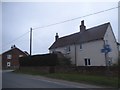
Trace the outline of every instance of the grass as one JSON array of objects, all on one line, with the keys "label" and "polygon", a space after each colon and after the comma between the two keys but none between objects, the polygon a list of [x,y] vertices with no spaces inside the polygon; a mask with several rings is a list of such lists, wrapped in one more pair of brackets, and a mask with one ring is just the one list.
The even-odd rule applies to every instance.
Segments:
[{"label": "grass", "polygon": [[28,70],[17,70],[14,72],[28,74],[35,75],[39,75],[52,78],[61,79],[70,81],[82,83],[80,82],[84,83],[82,82],[87,83],[88,83],[92,84],[105,86],[118,87],[118,77],[109,77],[96,75],[88,74],[82,74],[75,72],[77,73],[50,73],[52,74],[48,73],[38,72],[39,71],[32,70],[26,69]]}]

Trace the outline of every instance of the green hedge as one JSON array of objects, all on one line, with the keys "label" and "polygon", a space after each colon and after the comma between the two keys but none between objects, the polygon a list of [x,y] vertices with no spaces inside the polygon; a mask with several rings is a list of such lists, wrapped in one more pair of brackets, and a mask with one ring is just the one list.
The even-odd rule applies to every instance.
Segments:
[{"label": "green hedge", "polygon": [[57,60],[57,55],[55,54],[44,54],[42,55],[36,55],[24,57],[19,58],[20,67],[21,66],[56,66],[58,61]]}]

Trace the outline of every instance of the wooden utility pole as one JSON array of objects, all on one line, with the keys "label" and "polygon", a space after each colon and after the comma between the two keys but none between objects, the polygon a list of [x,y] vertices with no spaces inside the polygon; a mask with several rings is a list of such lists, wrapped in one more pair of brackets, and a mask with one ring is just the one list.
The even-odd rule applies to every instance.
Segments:
[{"label": "wooden utility pole", "polygon": [[32,54],[32,28],[30,28],[30,57]]}]

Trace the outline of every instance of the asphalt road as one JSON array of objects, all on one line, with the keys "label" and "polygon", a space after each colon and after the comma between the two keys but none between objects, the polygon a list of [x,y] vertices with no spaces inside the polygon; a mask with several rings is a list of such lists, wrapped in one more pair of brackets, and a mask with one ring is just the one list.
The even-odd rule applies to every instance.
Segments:
[{"label": "asphalt road", "polygon": [[36,76],[23,74],[17,74],[12,72],[6,71],[4,71],[2,75],[2,88],[104,88],[99,86],[93,85],[91,85],[79,83],[71,82],[62,80],[52,79],[40,76]]}]

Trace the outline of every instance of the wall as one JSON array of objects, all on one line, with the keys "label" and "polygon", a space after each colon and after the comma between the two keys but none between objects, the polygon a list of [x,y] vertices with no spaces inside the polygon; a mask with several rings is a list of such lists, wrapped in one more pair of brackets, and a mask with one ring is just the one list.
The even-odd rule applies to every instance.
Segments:
[{"label": "wall", "polygon": [[105,54],[103,53],[101,53],[101,49],[103,49],[103,43],[104,45],[103,40],[98,40],[96,41],[92,41],[87,43],[83,43],[82,45],[82,49],[80,49],[80,45],[77,45],[77,56],[76,54],[77,58],[77,66],[85,66],[85,62],[84,59],[86,58],[90,58],[91,65],[89,66],[105,66]]},{"label": "wall", "polygon": [[[115,37],[111,27],[110,25],[107,29],[107,30],[105,34],[104,41],[105,39],[105,44],[111,45],[110,46],[110,47],[112,51],[108,53],[108,58],[109,56],[112,60],[113,64],[116,63],[117,63],[118,57],[118,49]],[[106,40],[107,40],[107,41],[106,42]]]},{"label": "wall", "polygon": [[[106,65],[105,62],[105,54],[103,53],[101,53],[101,49],[103,49],[104,42],[102,41],[104,40],[101,40],[97,41],[93,41],[82,44],[82,49],[80,49],[80,45],[71,45],[70,47],[71,49],[69,54],[66,54],[71,58],[72,64],[75,64],[75,46],[76,48],[76,62],[77,66],[85,66],[84,58],[90,58],[91,62],[91,66],[105,66]],[[54,50],[50,50],[53,51],[59,51],[66,55],[65,48],[66,47],[60,47],[62,48],[57,48]]]}]

